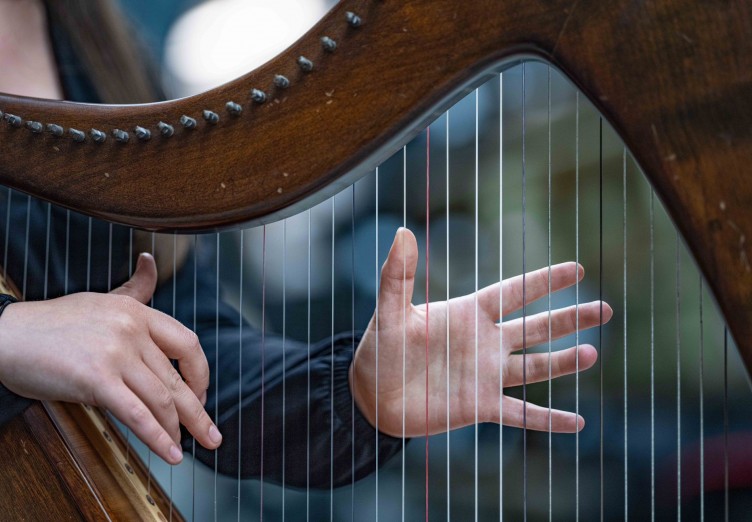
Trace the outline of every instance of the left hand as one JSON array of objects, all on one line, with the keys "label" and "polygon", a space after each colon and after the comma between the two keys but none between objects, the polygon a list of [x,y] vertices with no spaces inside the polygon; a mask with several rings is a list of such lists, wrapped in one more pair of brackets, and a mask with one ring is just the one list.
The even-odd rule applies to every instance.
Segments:
[{"label": "left hand", "polygon": [[[387,435],[412,437],[445,432],[447,427],[447,372],[449,372],[450,430],[475,423],[476,338],[477,334],[478,421],[499,423],[536,430],[549,430],[549,412],[553,432],[575,432],[584,428],[584,418],[573,413],[542,407],[500,394],[500,376],[504,387],[523,385],[523,355],[514,353],[523,349],[523,318],[500,323],[501,317],[522,308],[523,278],[519,276],[447,302],[432,302],[429,307],[411,305],[418,255],[416,238],[408,229],[400,228],[382,270],[377,309],[361,342],[350,370],[350,384],[357,406],[372,425],[376,426],[376,394],[377,388],[376,357],[378,353],[378,429]],[[607,304],[598,301],[551,311],[551,340],[575,333],[577,323],[580,330],[600,325],[601,307],[603,324],[611,318],[612,310]],[[597,350],[588,344],[551,353],[551,378],[576,372],[579,351],[579,370],[589,369],[597,361]],[[549,341],[549,312],[544,312],[525,318],[525,348]],[[552,266],[550,270],[552,292],[574,285],[584,276],[583,267],[571,262]],[[549,353],[537,353],[524,356],[526,366],[525,383],[545,381],[549,379]],[[527,273],[525,281],[525,299],[528,304],[548,294],[549,268]],[[426,323],[428,323],[428,390],[426,385]],[[426,427],[426,396],[427,390],[429,407],[428,423]],[[449,360],[447,360],[447,318],[449,335]],[[500,400],[503,400],[503,419],[500,418]],[[403,432],[403,396],[406,413]],[[406,350],[403,368],[403,341]],[[378,325],[378,352],[376,347]]]}]

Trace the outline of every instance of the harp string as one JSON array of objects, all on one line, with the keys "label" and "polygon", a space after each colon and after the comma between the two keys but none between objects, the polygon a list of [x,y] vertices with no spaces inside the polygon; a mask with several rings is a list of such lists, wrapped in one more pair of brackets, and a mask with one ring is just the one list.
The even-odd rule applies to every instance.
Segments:
[{"label": "harp string", "polygon": [[[351,226],[350,230],[352,246],[351,251],[351,335],[352,349],[351,356],[354,361],[355,353],[355,331],[356,327],[355,316],[356,301],[355,300],[355,279],[356,275],[355,252],[356,237],[355,218],[355,209],[356,203],[354,183],[351,187]],[[350,424],[351,437],[351,520],[355,522],[355,446],[356,442],[355,433],[355,404],[354,397],[351,396],[351,426]],[[355,375],[352,376],[353,386],[355,386]]]},{"label": "harp string", "polygon": [[[447,522],[451,522],[451,488],[450,465],[451,449],[450,408],[451,388],[450,383],[451,365],[449,364],[450,358],[449,306],[445,307],[446,351],[445,357],[447,362],[446,375],[446,485],[446,514]],[[449,286],[450,274],[450,259],[449,255],[450,249],[450,201],[449,197],[450,157],[450,111],[447,111],[445,117],[445,193],[446,219],[446,236],[445,240],[446,254],[446,300],[448,303],[450,296]]]},{"label": "harp string", "polygon": [[[526,273],[527,263],[527,195],[526,130],[526,65],[523,61],[521,78],[522,86],[521,102],[522,160],[521,164],[522,184],[522,325],[522,352],[523,362],[522,366],[523,372],[522,384],[523,406],[523,518],[527,522],[528,510],[528,448],[527,415],[527,336],[526,328],[527,324],[527,278]],[[476,360],[477,358],[477,296],[476,298]],[[477,260],[476,262],[476,284],[475,291],[478,292],[477,275]],[[476,207],[476,236],[478,227],[477,222],[477,204]],[[476,153],[476,172],[478,168],[477,151]],[[478,188],[476,180],[476,199]],[[476,119],[476,134],[477,132],[477,117]],[[477,258],[477,246],[476,248],[476,260]]]},{"label": "harp string", "polygon": [[680,327],[681,305],[681,277],[680,238],[677,230],[676,235],[676,314],[675,318],[676,322],[676,397],[677,419],[676,439],[677,457],[677,496],[676,500],[677,512],[677,520],[681,520],[682,506],[682,497],[681,493],[682,481],[682,447],[681,443],[682,439],[681,434],[681,331]]},{"label": "harp string", "polygon": [[330,522],[334,522],[334,384],[334,347],[335,325],[335,290],[334,286],[335,280],[335,228],[336,218],[335,214],[336,196],[331,197],[331,270],[330,274],[331,280],[331,308],[330,312],[331,320],[331,338],[330,361],[330,394],[329,398],[330,402],[330,461]]},{"label": "harp string", "polygon": [[[238,451],[238,463],[242,463],[242,434],[243,418],[242,411],[243,393],[242,388],[244,380],[243,377],[243,330],[244,322],[243,318],[244,302],[244,292],[245,242],[245,230],[239,231],[239,255],[240,259],[239,270],[239,304],[238,308],[239,312],[238,353]],[[237,520],[240,522],[241,514],[241,483],[242,485],[241,472],[242,468],[239,464],[238,468],[237,485]],[[284,423],[284,410],[283,408],[282,417]],[[283,341],[283,355],[284,353],[284,339]],[[284,376],[283,378],[283,388],[284,386]]]},{"label": "harp string", "polygon": [[379,518],[379,437],[379,383],[380,379],[379,368],[379,338],[380,322],[378,293],[379,289],[379,180],[379,166],[375,171],[375,259],[374,284],[375,306],[375,373],[376,377],[375,382],[375,438],[374,442],[375,446],[375,511],[376,521],[378,522]]},{"label": "harp string", "polygon": [[704,522],[705,506],[705,462],[704,447],[705,443],[704,438],[705,434],[704,417],[704,374],[705,370],[704,355],[704,334],[703,291],[703,279],[700,275],[699,280],[699,347],[700,351],[699,356],[699,409],[700,413],[699,417],[699,431],[700,443],[699,447],[700,459],[700,519]]},{"label": "harp string", "polygon": [[[503,185],[504,147],[504,134],[503,129],[504,125],[503,100],[504,90],[503,85],[505,76],[500,72],[499,77],[499,105],[498,109],[499,115],[499,240],[499,271],[498,276],[499,282],[503,281],[503,230],[504,222]],[[503,522],[504,504],[504,491],[503,468],[504,451],[503,442],[503,421],[504,417],[503,398],[504,379],[502,366],[500,363],[499,368],[499,418],[500,422],[499,431],[499,521]],[[499,321],[499,360],[502,361],[504,352],[503,344],[504,338],[500,316]],[[503,292],[499,291],[499,310],[503,312]],[[447,261],[447,301],[449,297],[449,266]],[[447,133],[447,156],[449,153],[448,131]],[[447,169],[447,187],[449,186],[448,171]],[[449,229],[449,222],[447,217],[447,234]],[[447,208],[449,206],[447,189]],[[447,346],[448,344],[448,332],[447,334]]]},{"label": "harp string", "polygon": [[547,438],[548,448],[548,506],[549,522],[553,521],[552,496],[552,414],[552,359],[551,294],[552,290],[551,281],[552,254],[551,235],[552,187],[551,121],[551,68],[547,66],[547,141],[547,259],[548,271],[547,298],[548,320],[548,340],[547,344],[548,358],[547,362],[548,370],[548,434]]},{"label": "harp string", "polygon": [[[401,505],[401,513],[402,521],[405,522],[405,494],[406,472],[405,438],[406,416],[406,396],[405,392],[406,386],[406,315],[407,311],[406,300],[406,261],[404,239],[404,234],[401,237],[401,246],[403,254],[403,280],[402,319],[402,428],[402,449],[401,454],[402,460]],[[402,179],[402,192],[403,200],[402,204],[403,214],[403,227],[407,228],[407,144],[402,149],[403,168]]]},{"label": "harp string", "polygon": [[728,412],[728,330],[724,324],[723,333],[723,464],[724,486],[724,520],[728,522],[729,518],[729,471],[728,448],[729,415]]},{"label": "harp string", "polygon": [[310,520],[310,461],[311,457],[310,446],[310,437],[311,415],[310,408],[311,386],[310,374],[311,364],[311,210],[307,210],[307,404],[306,408],[307,412],[307,420],[306,427],[307,431],[306,446],[306,521]]},{"label": "harp string", "polygon": [[[198,236],[194,234],[193,239],[193,250],[194,254],[193,265],[193,278],[192,329],[195,333],[197,329],[197,288],[198,266],[199,249]],[[197,489],[196,488],[196,440],[192,437],[191,446],[191,454],[192,458],[191,467],[191,520],[195,522]],[[128,262],[132,264],[132,247]]]},{"label": "harp string", "polygon": [[[173,252],[172,267],[172,272],[173,276],[172,281],[172,317],[176,319],[177,311],[177,260],[177,234],[172,234],[172,248]],[[173,497],[174,467],[170,466],[169,487],[169,521],[172,522],[173,510]],[[171,362],[174,368],[176,365],[176,361],[172,360]],[[111,242],[111,224],[110,226],[110,244]]]},{"label": "harp string", "polygon": [[[579,417],[580,409],[580,364],[579,355],[580,335],[579,322],[580,284],[578,274],[578,269],[580,262],[580,201],[579,197],[580,191],[580,96],[578,90],[576,96],[575,121],[575,252],[575,259],[576,263],[575,270],[575,304],[576,308],[575,319],[576,326],[575,341],[576,350],[575,355],[576,362],[575,379],[575,423]],[[580,520],[580,433],[576,430],[575,435],[575,486],[576,520]]]},{"label": "harp string", "polygon": [[625,146],[622,150],[622,197],[623,219],[622,223],[623,235],[623,342],[624,349],[623,360],[623,413],[624,425],[623,429],[624,441],[624,520],[628,520],[629,509],[628,508],[628,474],[628,329],[627,284],[628,280],[627,269],[628,263],[627,244],[627,151]]},{"label": "harp string", "polygon": [[475,91],[475,142],[474,185],[475,189],[474,200],[474,285],[475,292],[474,299],[474,373],[474,497],[475,521],[478,522],[478,503],[479,491],[478,468],[478,431],[479,427],[478,404],[478,303],[477,295],[478,285],[478,198],[479,166],[478,155],[479,127],[478,123],[479,117],[479,103],[478,88]]},{"label": "harp string", "polygon": [[429,516],[429,322],[430,318],[429,309],[430,298],[429,300],[430,260],[430,126],[426,128],[426,188],[425,192],[426,202],[426,212],[425,221],[426,225],[425,286],[426,325],[425,326],[425,520],[428,522]]},{"label": "harp string", "polygon": [[[215,297],[216,301],[215,312],[215,368],[219,368],[219,319],[220,297],[220,234],[217,233],[215,239],[215,246],[216,252],[215,256],[216,270],[216,293]],[[216,448],[213,452],[214,457],[213,476],[213,513],[215,522],[217,521],[218,498],[217,495],[218,471],[218,451]],[[214,423],[218,426],[219,420],[219,375],[215,375]]]},{"label": "harp string", "polygon": [[265,440],[264,436],[265,430],[265,388],[266,381],[265,377],[266,335],[266,267],[267,245],[267,225],[262,226],[262,287],[261,310],[261,359],[260,363],[261,367],[261,428],[260,451],[260,496],[259,519],[263,522],[264,508],[264,460]]},{"label": "harp string", "polygon": [[651,455],[650,459],[651,507],[651,521],[655,521],[655,261],[654,220],[654,193],[651,187],[650,192],[650,212],[649,216],[650,230],[650,338],[650,441]]},{"label": "harp string", "polygon": [[604,442],[604,392],[603,369],[604,350],[603,337],[603,271],[604,267],[603,262],[603,119],[599,116],[599,221],[599,290],[599,324],[598,331],[599,341],[598,345],[601,352],[598,358],[599,369],[599,432],[600,496],[600,518],[604,521]]}]

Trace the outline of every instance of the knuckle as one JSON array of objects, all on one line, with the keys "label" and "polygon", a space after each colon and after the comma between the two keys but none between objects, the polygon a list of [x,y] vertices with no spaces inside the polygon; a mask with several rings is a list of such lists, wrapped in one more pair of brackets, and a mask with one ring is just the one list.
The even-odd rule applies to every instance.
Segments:
[{"label": "knuckle", "polygon": [[163,387],[162,387],[157,396],[155,400],[156,406],[162,411],[168,411],[172,408],[174,403],[172,395]]},{"label": "knuckle", "polygon": [[144,405],[140,404],[133,404],[130,408],[128,415],[130,422],[133,426],[140,427],[144,427],[149,422],[150,418],[150,413]]},{"label": "knuckle", "polygon": [[184,382],[180,374],[175,370],[171,368],[169,379],[169,389],[173,394],[177,394],[182,391],[184,386]]}]

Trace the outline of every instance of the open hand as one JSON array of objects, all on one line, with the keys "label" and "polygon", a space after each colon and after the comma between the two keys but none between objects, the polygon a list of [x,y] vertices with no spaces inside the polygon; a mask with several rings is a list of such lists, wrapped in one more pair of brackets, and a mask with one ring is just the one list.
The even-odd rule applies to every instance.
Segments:
[{"label": "open hand", "polygon": [[[549,354],[543,353],[522,355],[515,353],[523,349],[523,318],[500,323],[501,317],[521,308],[523,304],[523,278],[519,276],[477,291],[477,323],[476,318],[476,293],[443,302],[432,302],[428,307],[411,305],[418,255],[417,242],[409,230],[400,228],[382,270],[377,309],[358,348],[350,373],[350,384],[357,405],[371,424],[376,425],[376,396],[378,388],[378,430],[393,436],[403,436],[403,396],[406,410],[404,432],[407,437],[444,432],[447,427],[447,372],[449,372],[449,427],[453,429],[475,423],[476,353],[477,357],[477,405],[479,422],[492,422],[538,430],[549,430],[549,409],[500,394],[500,378],[504,388],[523,385],[523,358],[527,368],[524,377],[526,384],[549,380]],[[550,318],[551,340],[563,337],[599,324],[601,315],[605,324],[612,316],[612,309],[605,303],[594,302],[551,311]],[[573,373],[577,370],[577,354],[579,350],[579,370],[591,368],[597,359],[596,349],[588,344],[551,353],[551,378]],[[549,312],[526,317],[524,347],[528,348],[549,341]],[[564,263],[550,267],[551,292],[571,286],[584,277],[584,269],[575,263]],[[528,304],[548,294],[549,268],[526,274],[525,299]],[[556,432],[574,432],[584,428],[584,419],[572,413],[551,409],[550,428]],[[426,389],[426,321],[428,325],[428,389]],[[449,357],[447,361],[447,325],[449,338]],[[426,427],[426,392],[429,408]],[[403,368],[403,341],[405,346],[405,363]],[[503,420],[499,417],[502,400]],[[378,354],[378,387],[376,369]]]}]

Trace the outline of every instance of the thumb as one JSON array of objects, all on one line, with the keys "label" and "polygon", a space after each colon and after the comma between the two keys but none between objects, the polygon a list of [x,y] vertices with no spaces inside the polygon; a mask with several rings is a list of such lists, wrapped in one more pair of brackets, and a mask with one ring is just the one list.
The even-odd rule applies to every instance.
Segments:
[{"label": "thumb", "polygon": [[389,314],[401,312],[403,308],[407,309],[412,302],[413,290],[418,258],[418,250],[416,238],[411,231],[406,228],[400,227],[397,231],[392,247],[382,268],[379,292],[379,302],[380,312]]},{"label": "thumb", "polygon": [[148,303],[152,296],[156,287],[157,281],[157,269],[153,256],[147,253],[141,253],[138,258],[135,271],[129,280],[119,287],[111,291],[112,294],[125,295],[129,296],[144,304]]}]

